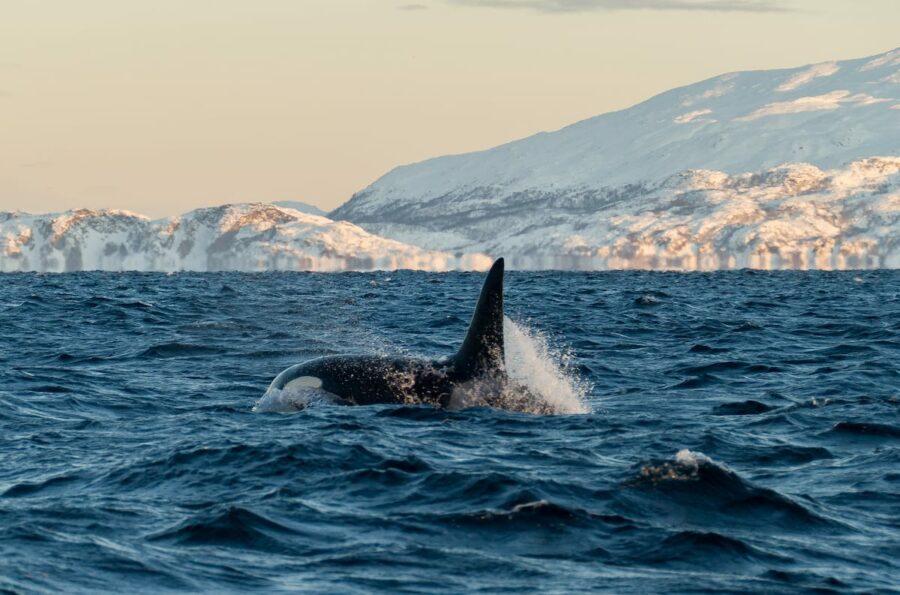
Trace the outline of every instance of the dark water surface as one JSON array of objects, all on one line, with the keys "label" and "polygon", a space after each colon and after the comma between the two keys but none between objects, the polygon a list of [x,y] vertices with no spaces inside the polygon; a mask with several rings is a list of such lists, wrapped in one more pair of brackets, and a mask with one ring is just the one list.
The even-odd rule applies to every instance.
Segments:
[{"label": "dark water surface", "polygon": [[498,592],[899,591],[900,573],[900,272],[832,273],[718,273],[714,274],[604,273],[512,273],[507,275],[507,313],[525,328],[542,331],[590,386],[587,415],[538,415],[490,409],[443,411],[422,407],[314,407],[292,414],[250,412],[276,373],[301,359],[341,352],[402,352],[432,357],[451,353],[463,335],[483,276],[474,274],[99,274],[0,275],[0,591],[131,591]]}]

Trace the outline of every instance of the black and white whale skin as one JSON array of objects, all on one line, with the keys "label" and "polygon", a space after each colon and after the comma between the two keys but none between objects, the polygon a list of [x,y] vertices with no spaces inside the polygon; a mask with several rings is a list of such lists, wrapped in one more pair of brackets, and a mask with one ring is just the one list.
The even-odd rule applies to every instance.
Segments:
[{"label": "black and white whale skin", "polygon": [[501,392],[508,384],[504,361],[503,308],[503,286],[504,262],[501,257],[493,265],[486,278],[465,339],[456,354],[440,360],[428,360],[358,355],[329,356],[294,365],[280,373],[270,385],[269,391],[292,388],[321,390],[334,396],[339,403],[350,405],[391,404],[429,404],[440,407],[449,407],[460,389],[471,390],[474,385],[480,393]]}]

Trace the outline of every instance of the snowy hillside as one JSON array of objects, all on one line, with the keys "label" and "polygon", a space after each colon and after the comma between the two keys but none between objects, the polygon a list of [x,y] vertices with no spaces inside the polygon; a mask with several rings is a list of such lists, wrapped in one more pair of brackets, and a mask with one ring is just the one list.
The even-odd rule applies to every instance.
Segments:
[{"label": "snowy hillside", "polygon": [[432,249],[478,251],[509,257],[518,268],[651,268],[706,269],[742,267],[797,268],[900,267],[900,91],[900,49],[874,57],[779,70],[728,74],[662,94],[629,109],[592,118],[552,133],[543,133],[486,151],[439,158],[393,170],[330,214],[332,218],[353,221],[371,232]]},{"label": "snowy hillside", "polygon": [[482,269],[490,265],[490,259],[477,255],[456,256],[446,253],[426,250],[372,235],[354,225],[271,205],[241,204],[195,210],[180,217],[152,221],[140,215],[118,210],[78,210],[61,214],[37,215],[22,213],[0,213],[0,271],[31,271],[54,272],[87,270],[192,271],[236,270],[245,271],[272,270],[303,270],[326,271],[412,268],[425,270]]},{"label": "snowy hillside", "polygon": [[298,201],[278,201],[270,203],[278,207],[292,209],[303,213],[320,216],[327,216],[327,213],[318,207],[310,204]]}]

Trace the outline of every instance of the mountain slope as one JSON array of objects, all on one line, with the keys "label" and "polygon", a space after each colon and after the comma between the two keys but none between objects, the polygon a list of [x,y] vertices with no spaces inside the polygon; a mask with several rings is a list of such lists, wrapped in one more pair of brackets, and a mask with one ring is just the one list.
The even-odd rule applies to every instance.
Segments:
[{"label": "mountain slope", "polygon": [[373,235],[350,223],[338,222],[290,209],[260,204],[240,204],[194,210],[180,217],[152,221],[146,217],[125,211],[84,209],[60,214],[34,215],[23,213],[0,213],[0,271],[30,271],[53,272],[90,270],[187,271],[237,270],[241,271],[286,270],[336,271],[410,268],[429,270],[444,270],[456,268],[483,269],[490,265],[490,260],[480,255],[455,256],[447,253],[426,250]]},{"label": "mountain slope", "polygon": [[320,216],[327,216],[327,213],[318,207],[310,204],[298,201],[276,201],[271,203],[272,204],[278,207],[292,209],[303,213]]},{"label": "mountain slope", "polygon": [[[873,57],[780,70],[728,74],[661,94],[629,109],[592,118],[552,133],[543,133],[483,152],[439,158],[393,170],[330,214],[332,218],[352,221],[375,233],[434,249],[475,250],[507,255],[519,268],[730,268],[735,266],[844,268],[850,266],[900,266],[896,159],[900,154],[900,49]],[[864,219],[876,211],[878,224]],[[805,178],[819,180],[806,186]]]}]

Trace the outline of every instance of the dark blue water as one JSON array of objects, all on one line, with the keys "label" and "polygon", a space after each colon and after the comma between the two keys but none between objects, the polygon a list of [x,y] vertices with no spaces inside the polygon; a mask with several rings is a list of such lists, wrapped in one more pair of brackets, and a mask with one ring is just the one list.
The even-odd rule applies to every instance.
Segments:
[{"label": "dark blue water", "polygon": [[311,407],[294,415],[250,412],[278,371],[305,358],[341,352],[401,352],[435,357],[452,352],[463,335],[482,277],[475,274],[140,274],[2,275],[0,282],[0,591],[166,591],[463,592],[900,591],[900,271],[863,273],[580,274],[512,273],[507,276],[507,313],[524,328],[544,333],[552,359],[566,353],[575,384],[587,382],[588,415],[539,415],[484,408],[449,412],[423,407]]}]

